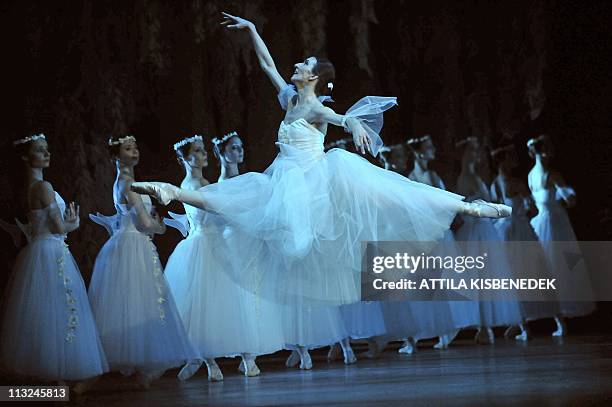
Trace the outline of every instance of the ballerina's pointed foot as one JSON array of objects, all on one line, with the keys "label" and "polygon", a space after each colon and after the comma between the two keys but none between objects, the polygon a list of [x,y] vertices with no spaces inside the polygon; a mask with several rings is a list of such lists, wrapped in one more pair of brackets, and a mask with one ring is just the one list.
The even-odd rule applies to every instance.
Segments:
[{"label": "ballerina's pointed foot", "polygon": [[162,182],[135,182],[131,184],[131,190],[135,192],[140,194],[144,194],[152,196],[158,200],[161,204],[166,205],[172,201],[178,198],[178,192],[179,188],[171,184]]},{"label": "ballerina's pointed foot", "polygon": [[182,381],[186,380],[192,377],[199,369],[203,362],[199,361],[191,361],[193,362],[188,362],[180,371],[177,377]]},{"label": "ballerina's pointed foot", "polygon": [[293,350],[290,355],[287,359],[285,363],[285,366],[290,368],[293,367],[297,366],[300,362],[300,357],[299,353],[295,350]]},{"label": "ballerina's pointed foot", "polygon": [[208,362],[206,363],[208,374],[208,381],[222,381],[224,378],[221,370],[218,365],[215,361],[211,361],[213,362]]},{"label": "ballerina's pointed foot", "polygon": [[509,338],[520,335],[522,331],[518,325],[512,325],[508,327],[504,333],[504,337]]},{"label": "ballerina's pointed foot", "polygon": [[243,359],[240,364],[239,367],[239,371],[243,373],[244,375],[248,377],[252,377],[260,375],[261,371],[260,370],[256,364],[254,359],[246,359],[248,360]]},{"label": "ballerina's pointed foot", "polygon": [[347,348],[349,349],[343,350],[344,362],[344,364],[348,365],[357,363],[357,359],[352,348]]},{"label": "ballerina's pointed foot", "polygon": [[399,352],[397,353],[410,354],[414,353],[415,349],[415,345],[411,339],[406,339],[403,344],[401,348],[397,351]]},{"label": "ballerina's pointed foot", "polygon": [[313,366],[311,357],[309,353],[310,352],[306,352],[301,355],[300,360],[300,369],[304,370],[308,370],[312,369]]},{"label": "ballerina's pointed foot", "polygon": [[458,332],[459,331],[456,331],[451,334],[446,334],[439,337],[439,339],[438,343],[434,345],[434,349],[448,349],[449,346],[456,336]]},{"label": "ballerina's pointed foot", "polygon": [[531,337],[528,331],[522,331],[521,333],[515,336],[515,340],[525,342],[531,339]]},{"label": "ballerina's pointed foot", "polygon": [[371,359],[375,359],[379,358],[381,354],[383,349],[377,340],[373,338],[369,338],[367,342],[368,344],[368,351],[364,354],[367,358]]},{"label": "ballerina's pointed foot", "polygon": [[496,218],[501,218],[511,216],[512,212],[512,207],[502,204],[498,204],[487,202],[483,200],[476,200],[472,202],[465,203],[464,212],[469,215],[477,217]]},{"label": "ballerina's pointed foot", "polygon": [[557,330],[552,333],[553,338],[554,337],[562,337],[566,336],[567,332],[567,328],[564,317],[555,317],[555,321],[557,325]]}]

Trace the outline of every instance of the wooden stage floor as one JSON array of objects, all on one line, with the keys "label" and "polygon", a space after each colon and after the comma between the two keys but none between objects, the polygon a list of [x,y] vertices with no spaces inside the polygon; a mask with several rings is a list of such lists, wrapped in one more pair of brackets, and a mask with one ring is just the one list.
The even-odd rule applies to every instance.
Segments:
[{"label": "wooden stage floor", "polygon": [[[236,371],[238,360],[224,360],[221,367],[225,375],[224,382],[207,383],[205,368],[188,381],[180,382],[175,378],[176,370],[169,371],[148,390],[137,390],[129,380],[115,375],[106,376],[98,382],[93,390],[75,400],[79,404],[89,406],[242,406],[281,405],[322,406],[340,405],[351,406],[374,405],[394,406],[483,405],[537,405],[541,406],[586,405],[612,405],[612,336],[572,336],[561,341],[548,337],[539,337],[525,344],[501,338],[493,346],[477,345],[468,340],[459,340],[447,351],[432,350],[427,342],[413,355],[400,355],[395,352],[399,344],[392,344],[378,360],[360,359],[356,365],[346,366],[340,361],[330,364],[325,361],[326,350],[313,353],[314,368],[310,371],[284,368],[283,363],[287,353],[283,352],[261,359],[259,365],[263,373],[259,377],[245,378]],[[356,346],[355,351],[364,351],[364,346]]]}]

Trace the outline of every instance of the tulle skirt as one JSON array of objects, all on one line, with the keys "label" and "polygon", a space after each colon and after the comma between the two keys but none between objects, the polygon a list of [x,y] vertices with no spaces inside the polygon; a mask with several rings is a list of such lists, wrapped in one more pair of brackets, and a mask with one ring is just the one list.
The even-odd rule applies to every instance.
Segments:
[{"label": "tulle skirt", "polygon": [[353,339],[363,339],[386,334],[386,329],[381,304],[381,302],[375,301],[361,301],[356,303],[341,306],[340,311],[345,328],[348,336]]},{"label": "tulle skirt", "polygon": [[[489,327],[513,325],[522,321],[522,317],[521,308],[519,302],[514,300],[506,300],[504,301],[480,301],[476,304],[471,304],[468,302],[459,302],[464,309],[456,307],[454,312],[471,313],[468,308],[477,305],[480,318],[480,325]],[[464,241],[466,250],[469,255],[476,256],[481,256],[489,250],[490,246],[485,245],[487,241],[499,241],[503,239],[495,227],[492,219],[464,217],[464,223],[457,232],[456,237],[457,241]],[[495,258],[495,262],[493,266],[488,268],[488,278],[511,278],[512,272],[507,254],[502,252]]]},{"label": "tulle skirt", "polygon": [[[547,262],[543,250],[532,251],[533,246],[527,246],[524,248],[530,250],[529,256],[522,252],[521,246],[515,245],[511,245],[509,248],[509,254],[512,261],[512,271],[521,271],[521,274],[544,276],[550,277]],[[496,220],[495,226],[499,233],[506,241],[519,242],[537,242],[538,238],[526,216],[515,216]],[[559,312],[559,304],[555,301],[524,301],[520,303],[524,320],[534,320],[555,317]]]},{"label": "tulle skirt", "polygon": [[199,359],[199,355],[191,344],[177,311],[173,297],[167,285],[155,246],[149,237],[137,231],[125,231],[119,230],[103,246],[96,260],[89,290],[89,299],[99,329],[100,335],[111,369],[127,374],[137,371],[146,372],[163,370],[176,367],[188,361]]},{"label": "tulle skirt", "polygon": [[57,237],[42,237],[34,240],[19,254],[7,287],[5,297],[1,336],[1,357],[3,368],[18,375],[34,377],[45,380],[81,380],[91,378],[102,374],[108,370],[108,366],[89,304],[85,287],[77,266],[65,243]]},{"label": "tulle skirt", "polygon": [[[531,220],[531,225],[542,244],[549,269],[553,277],[562,277],[557,279],[559,284],[557,288],[560,298],[571,298],[573,294],[579,291],[585,293],[592,292],[590,277],[584,260],[580,260],[570,271],[566,260],[568,255],[572,254],[577,258],[581,258],[581,251],[576,241],[577,239],[566,211],[561,207],[549,209],[540,208],[539,214]],[[587,315],[594,311],[596,305],[592,302],[562,301],[559,304],[561,314],[568,317],[574,317]],[[553,242],[564,242],[562,246]]]},{"label": "tulle skirt", "polygon": [[165,275],[176,302],[177,308],[191,341],[204,358],[233,357],[243,353],[258,355],[271,353],[284,348],[285,342],[281,325],[280,307],[264,298],[246,290],[234,281],[223,269],[223,265],[218,260],[217,252],[225,249],[223,238],[223,229],[215,228],[209,223],[210,229],[204,231],[200,229],[194,231],[185,239],[179,243],[170,257],[166,266]]},{"label": "tulle skirt", "polygon": [[339,149],[334,149],[314,160],[312,154],[286,144],[280,144],[281,152],[264,173],[247,173],[218,184],[211,184],[199,190],[209,210],[215,212],[231,226],[236,237],[223,261],[228,272],[235,274],[233,278],[252,292],[257,286],[261,295],[277,296],[274,301],[286,304],[337,305],[359,302],[362,247],[361,241],[403,240],[416,253],[430,250],[434,242],[442,237],[462,205],[462,196],[412,181],[396,173],[377,167],[358,155]]}]

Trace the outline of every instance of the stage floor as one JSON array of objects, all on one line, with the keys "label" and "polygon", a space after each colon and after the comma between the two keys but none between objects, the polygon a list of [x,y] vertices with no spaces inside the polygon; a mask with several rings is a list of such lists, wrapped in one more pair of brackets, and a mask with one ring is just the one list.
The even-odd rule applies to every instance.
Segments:
[{"label": "stage floor", "polygon": [[[74,401],[87,406],[225,406],[296,405],[308,406],[352,405],[403,405],[514,405],[612,405],[612,336],[573,336],[560,341],[549,337],[539,337],[525,344],[499,338],[494,346],[476,345],[468,340],[459,340],[447,351],[432,350],[427,342],[412,355],[401,355],[396,353],[399,344],[391,344],[378,360],[360,359],[356,365],[346,366],[340,361],[329,364],[325,361],[326,351],[313,352],[314,369],[310,371],[284,368],[283,361],[288,353],[282,352],[262,359],[258,363],[263,373],[260,377],[246,378],[237,373],[238,360],[224,360],[221,366],[226,379],[222,382],[207,383],[205,367],[187,382],[179,382],[175,377],[177,370],[169,371],[148,390],[137,390],[129,380],[116,375],[109,375],[100,380],[92,391]],[[364,346],[355,346],[355,351],[364,351]]]}]

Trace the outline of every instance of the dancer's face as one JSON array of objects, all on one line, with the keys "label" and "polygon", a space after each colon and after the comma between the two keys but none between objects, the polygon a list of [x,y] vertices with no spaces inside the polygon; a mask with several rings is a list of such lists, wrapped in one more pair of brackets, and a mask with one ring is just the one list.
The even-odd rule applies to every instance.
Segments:
[{"label": "dancer's face", "polygon": [[39,139],[34,141],[30,143],[30,147],[28,151],[27,156],[22,157],[25,162],[27,162],[30,167],[35,168],[48,168],[50,164],[50,157],[51,155],[49,151],[47,142],[43,139]]},{"label": "dancer's face", "polygon": [[407,159],[405,151],[403,146],[399,145],[391,149],[391,153],[389,159],[390,159],[390,163],[392,167],[395,171],[399,171],[399,172],[407,170]]},{"label": "dancer's face", "polygon": [[475,142],[470,142],[466,145],[463,156],[466,161],[470,163],[479,163],[481,160],[481,151],[479,143],[474,141]]},{"label": "dancer's face", "polygon": [[138,164],[139,160],[139,151],[136,142],[132,141],[127,141],[122,143],[119,150],[119,156],[117,157],[121,164],[128,166],[134,166]]},{"label": "dancer's face", "polygon": [[294,66],[295,68],[294,72],[290,80],[295,83],[299,82],[304,84],[309,82],[316,81],[318,77],[311,72],[317,63],[317,59],[314,57],[307,57],[304,61],[296,63]]},{"label": "dancer's face", "polygon": [[428,161],[434,160],[436,151],[435,146],[434,146],[432,141],[428,139],[421,144],[421,147],[419,153],[419,158]]},{"label": "dancer's face", "polygon": [[225,160],[229,163],[233,163],[240,164],[244,161],[244,151],[241,139],[235,136],[229,140],[224,149],[224,156]]},{"label": "dancer's face", "polygon": [[188,163],[190,167],[195,168],[204,168],[208,166],[208,157],[204,145],[202,141],[197,140],[191,143],[189,152],[187,156],[184,160]]}]

